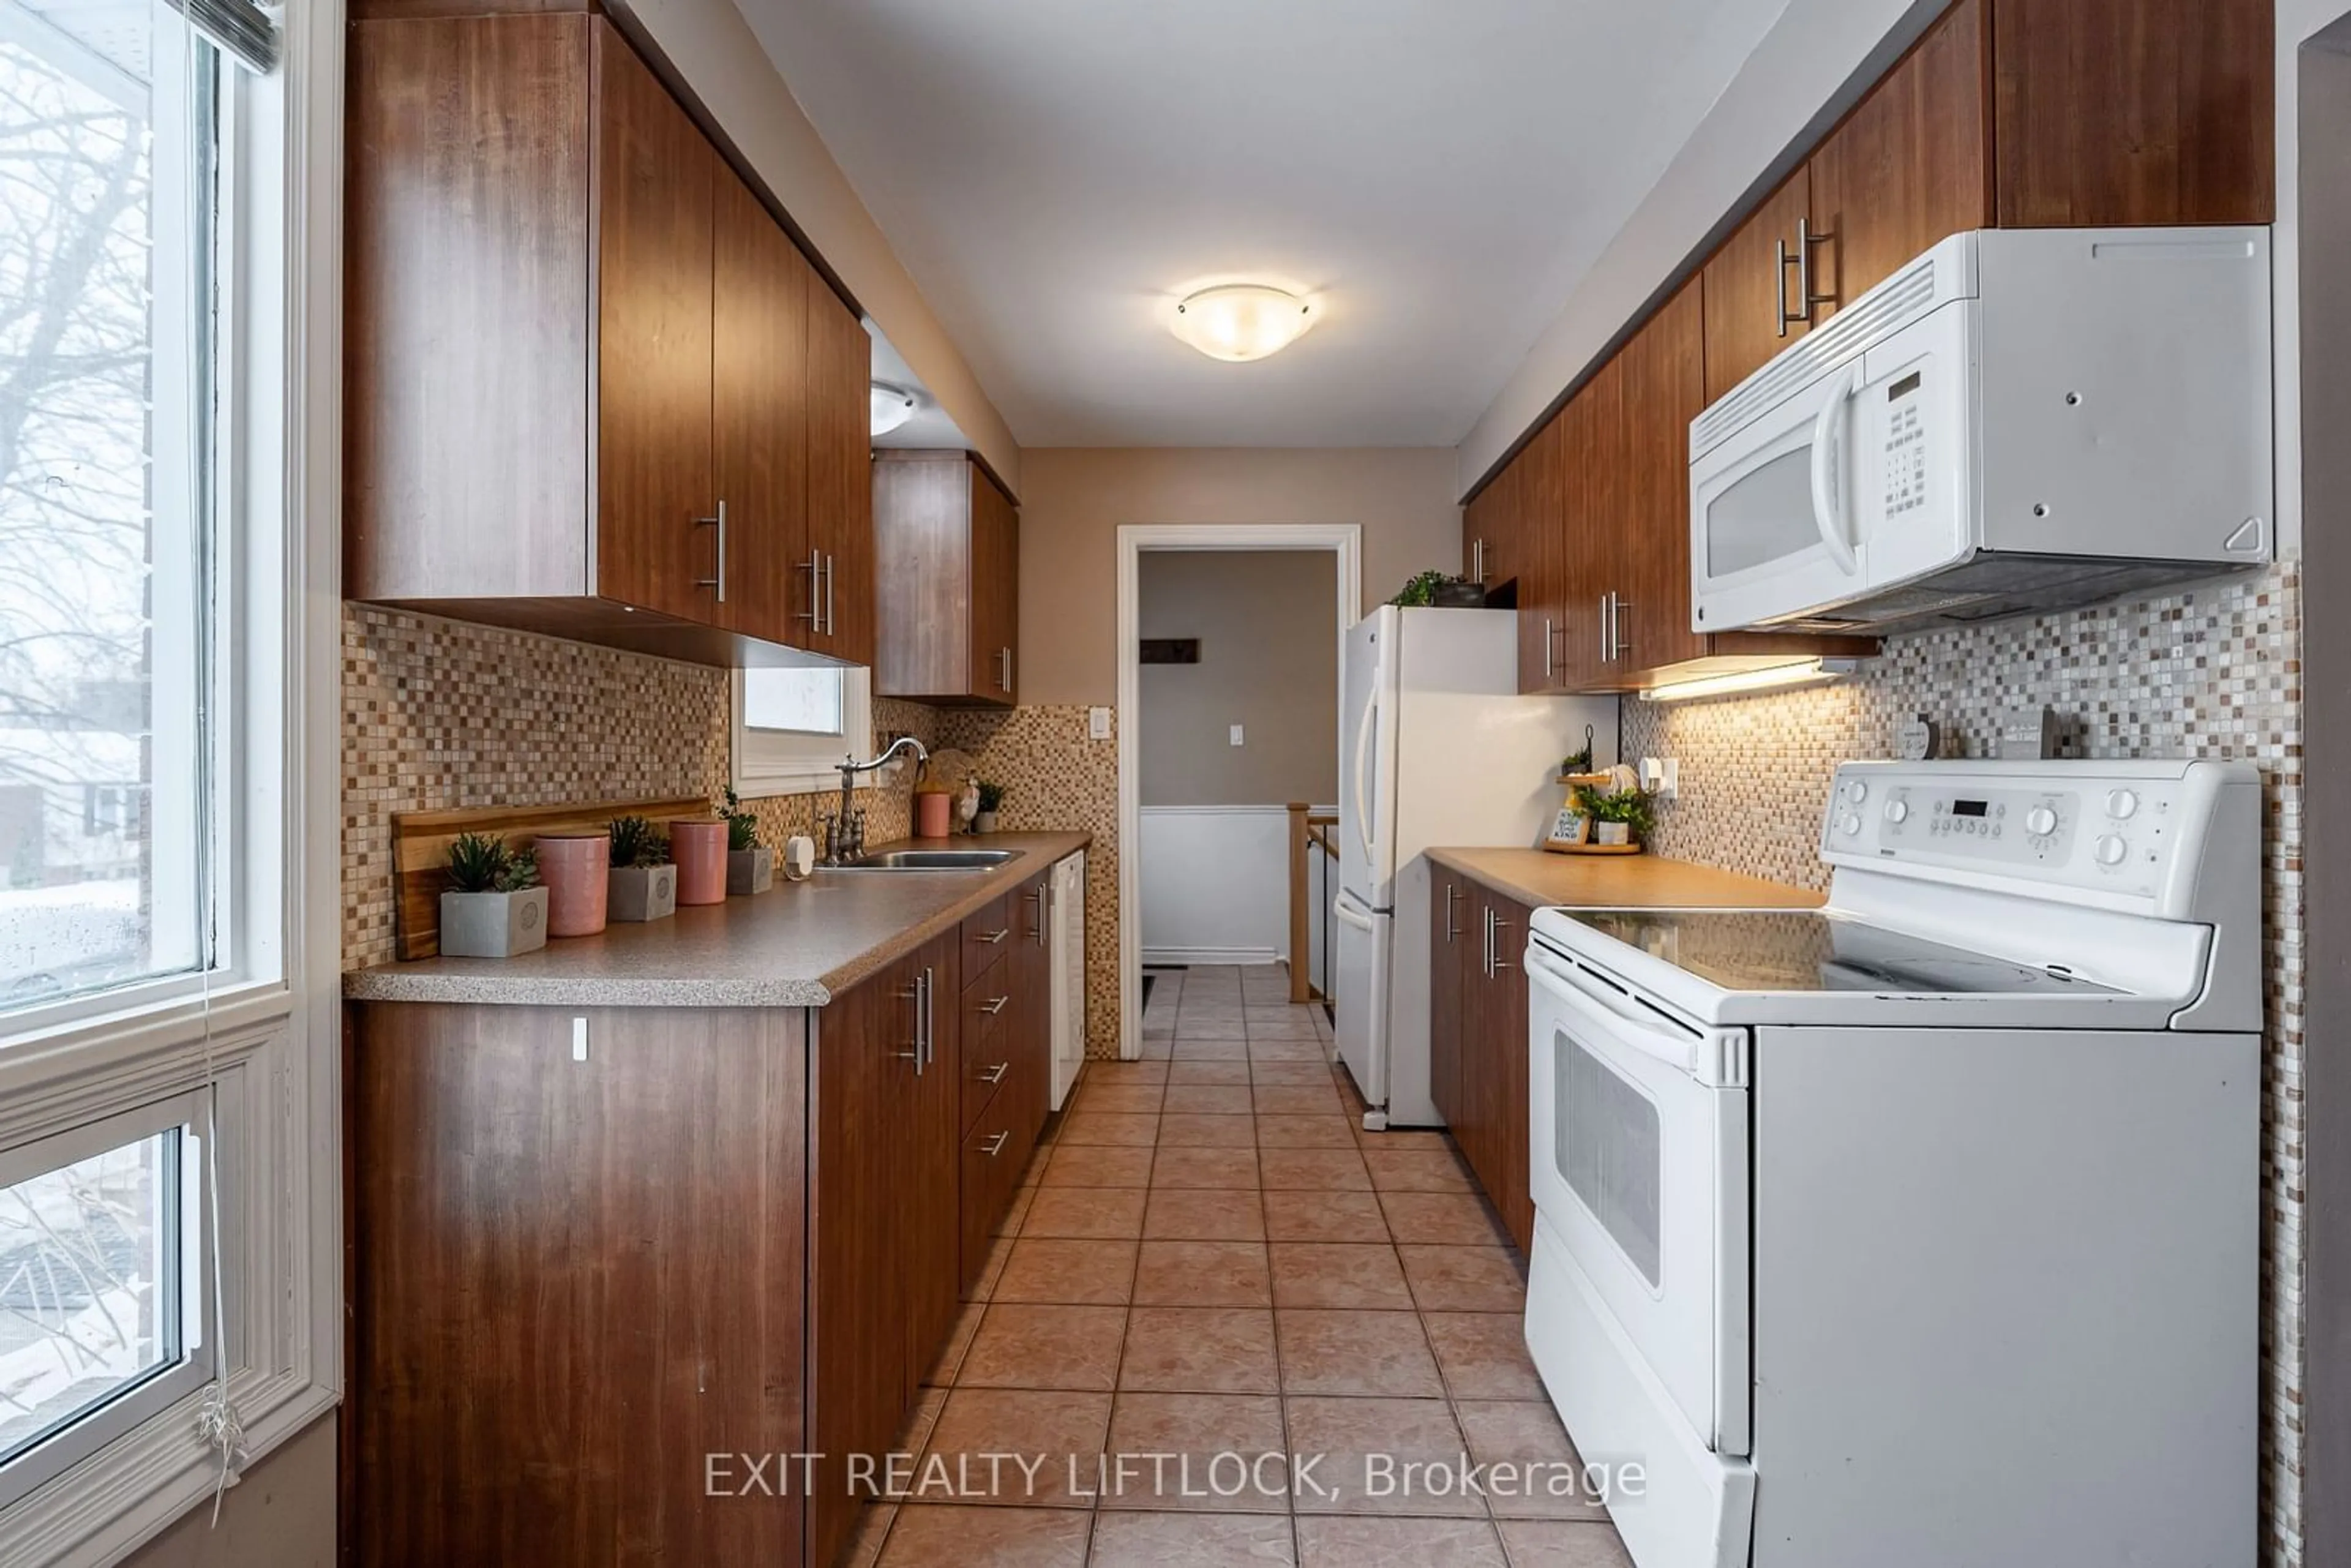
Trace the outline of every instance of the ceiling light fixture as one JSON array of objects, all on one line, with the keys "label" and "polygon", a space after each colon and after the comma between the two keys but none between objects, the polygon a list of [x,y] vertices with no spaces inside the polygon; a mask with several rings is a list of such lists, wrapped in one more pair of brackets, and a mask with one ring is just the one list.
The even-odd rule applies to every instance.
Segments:
[{"label": "ceiling light fixture", "polygon": [[1798,662],[1673,682],[1640,692],[1644,702],[1668,703],[1816,685],[1848,677],[1858,668],[1859,661],[1852,659],[1809,658]]},{"label": "ceiling light fixture", "polygon": [[1207,288],[1187,297],[1176,306],[1170,326],[1176,338],[1210,358],[1231,362],[1245,362],[1264,359],[1292,343],[1313,325],[1318,312],[1311,302],[1279,288],[1259,285],[1238,284]]},{"label": "ceiling light fixture", "polygon": [[907,423],[918,410],[920,400],[916,393],[904,388],[881,382],[872,382],[870,386],[870,434],[877,437],[894,430]]}]

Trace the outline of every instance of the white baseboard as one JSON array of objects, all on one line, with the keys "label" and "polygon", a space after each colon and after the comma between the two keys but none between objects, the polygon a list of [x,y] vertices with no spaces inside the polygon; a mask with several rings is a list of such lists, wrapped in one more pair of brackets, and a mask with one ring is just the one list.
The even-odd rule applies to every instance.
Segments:
[{"label": "white baseboard", "polygon": [[1280,956],[1275,949],[1265,947],[1145,947],[1141,955],[1144,967],[1200,966],[1249,966],[1270,965],[1280,962]]}]

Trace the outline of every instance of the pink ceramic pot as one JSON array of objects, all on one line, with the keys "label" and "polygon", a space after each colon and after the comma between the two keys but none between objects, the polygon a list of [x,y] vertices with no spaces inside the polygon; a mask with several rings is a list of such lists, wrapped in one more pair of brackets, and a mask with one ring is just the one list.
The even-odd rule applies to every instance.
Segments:
[{"label": "pink ceramic pot", "polygon": [[606,927],[610,839],[608,833],[590,836],[539,836],[533,840],[540,877],[549,891],[548,934],[555,938],[599,934]]},{"label": "pink ceramic pot", "polygon": [[680,905],[716,904],[726,898],[727,823],[721,820],[672,820],[668,824],[672,857],[677,868],[676,903]]}]

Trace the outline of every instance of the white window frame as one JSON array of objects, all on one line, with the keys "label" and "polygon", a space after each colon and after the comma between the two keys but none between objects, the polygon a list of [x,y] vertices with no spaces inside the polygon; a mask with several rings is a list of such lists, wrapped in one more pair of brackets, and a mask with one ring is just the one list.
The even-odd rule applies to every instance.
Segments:
[{"label": "white window frame", "polygon": [[[215,1086],[220,1285],[226,1315],[201,1336],[225,1362],[250,1466],[334,1406],[342,1383],[340,1289],[340,212],[344,6],[340,0],[292,0],[284,7],[284,66],[266,78],[241,73],[223,101],[222,318],[228,382],[221,392],[219,498],[229,548],[217,592],[230,721],[214,738],[236,763],[236,788],[220,790],[228,968],[111,991],[0,1019],[0,1151],[16,1151]],[[214,1494],[220,1458],[197,1435],[199,1389],[186,1390],[0,1510],[0,1562],[114,1563]]]},{"label": "white window frame", "polygon": [[[862,666],[837,666],[844,676],[842,735],[831,736],[750,729],[745,723],[745,683],[741,671],[731,677],[731,781],[737,793],[746,798],[809,792],[839,786],[841,763],[851,753],[862,759],[872,753],[872,671]],[[861,775],[860,788],[871,780]]]}]

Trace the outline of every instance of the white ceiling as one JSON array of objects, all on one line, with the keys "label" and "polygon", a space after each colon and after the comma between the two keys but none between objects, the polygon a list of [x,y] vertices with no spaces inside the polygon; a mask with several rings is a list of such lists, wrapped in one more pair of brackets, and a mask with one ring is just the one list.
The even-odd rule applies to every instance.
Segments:
[{"label": "white ceiling", "polygon": [[[1450,445],[1459,441],[1785,5],[1785,0],[1168,0],[1155,5],[1052,0],[737,0],[766,49],[1023,445]],[[1165,312],[1189,288],[1239,278],[1311,291],[1325,306],[1315,330],[1274,359],[1243,366],[1208,361],[1169,335]]]}]

